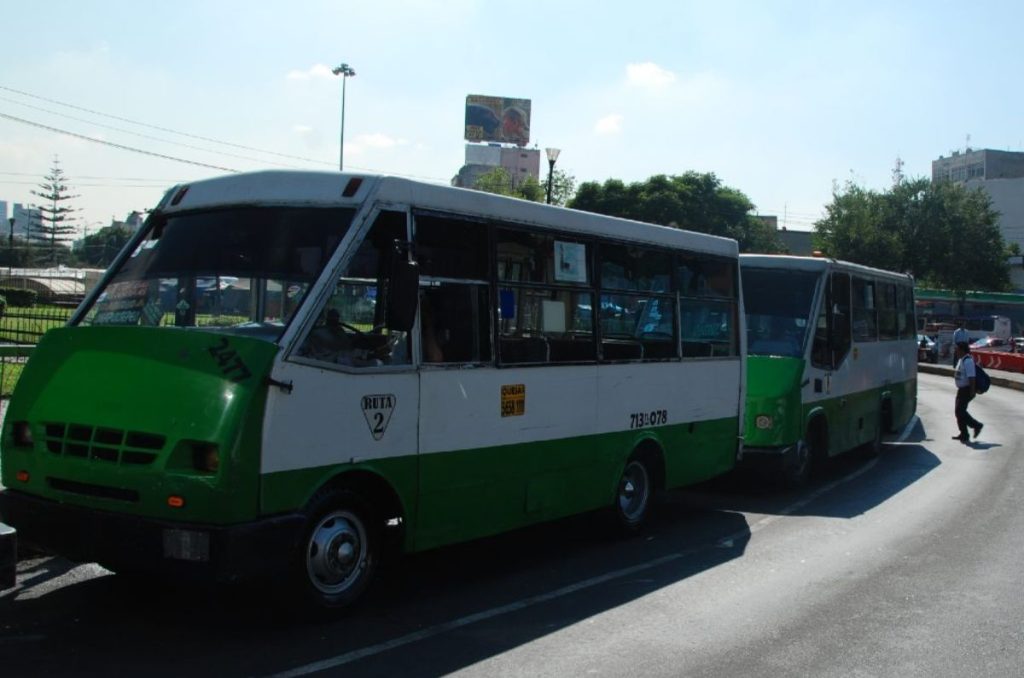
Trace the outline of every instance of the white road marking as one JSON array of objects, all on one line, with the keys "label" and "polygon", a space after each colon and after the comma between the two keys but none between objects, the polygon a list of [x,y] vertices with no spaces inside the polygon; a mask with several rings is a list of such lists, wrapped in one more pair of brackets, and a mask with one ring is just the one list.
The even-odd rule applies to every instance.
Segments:
[{"label": "white road marking", "polygon": [[[274,674],[268,678],[292,678],[304,676],[340,666],[448,632],[466,626],[514,612],[578,592],[603,583],[657,567],[684,557],[703,549],[692,549],[668,555],[643,564],[614,571],[545,593],[486,610],[380,643]],[[763,529],[783,516],[791,514],[836,487],[858,477],[874,467],[879,460],[875,459],[860,469],[817,490],[807,497],[781,510],[778,514],[762,519],[746,530],[741,530],[719,540],[715,546],[721,548],[732,548],[738,539],[745,539],[755,532]],[[895,442],[900,443],[905,441],[919,421],[915,414]]]}]

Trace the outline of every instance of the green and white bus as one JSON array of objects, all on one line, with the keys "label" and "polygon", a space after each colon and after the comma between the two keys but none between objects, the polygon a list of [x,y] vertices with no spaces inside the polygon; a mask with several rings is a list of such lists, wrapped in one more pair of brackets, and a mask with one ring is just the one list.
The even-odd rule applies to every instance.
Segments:
[{"label": "green and white bus", "polygon": [[742,434],[744,332],[736,241],[399,178],[330,173],[262,172],[200,181],[171,189],[66,326],[48,333],[34,351],[11,401],[3,427],[1,516],[30,540],[75,560],[96,561],[111,569],[237,579],[268,576],[291,582],[296,599],[321,607],[344,607],[363,592],[384,549],[418,551],[605,507],[627,531],[641,527],[656,491],[702,481],[734,468]]},{"label": "green and white bus", "polygon": [[862,446],[875,455],[880,451],[883,435],[905,425],[916,412],[917,350],[912,277],[831,259],[765,255],[741,255],[741,266],[747,326],[747,397],[742,468],[764,470],[791,487],[804,484],[815,461]]}]

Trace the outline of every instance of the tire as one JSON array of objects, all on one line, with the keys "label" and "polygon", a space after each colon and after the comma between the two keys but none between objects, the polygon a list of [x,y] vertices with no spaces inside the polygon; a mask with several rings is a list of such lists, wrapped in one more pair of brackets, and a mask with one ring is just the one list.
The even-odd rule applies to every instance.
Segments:
[{"label": "tire", "polygon": [[863,447],[863,454],[865,458],[872,459],[877,457],[881,454],[883,447],[883,430],[885,418],[883,413],[880,412],[877,420],[875,433],[872,440]]},{"label": "tire", "polygon": [[301,606],[322,612],[339,610],[349,607],[362,595],[372,580],[378,564],[381,541],[381,530],[370,505],[358,494],[348,489],[325,490],[315,496],[307,508],[308,519],[293,567],[295,584]]},{"label": "tire", "polygon": [[800,489],[806,485],[810,477],[813,464],[813,458],[811,446],[802,438],[797,443],[797,450],[792,461],[783,461],[778,476],[779,485],[787,489]]},{"label": "tire", "polygon": [[627,462],[620,477],[613,507],[615,522],[620,531],[627,534],[639,532],[646,524],[652,511],[655,492],[655,481],[654,468],[649,455],[634,453]]}]

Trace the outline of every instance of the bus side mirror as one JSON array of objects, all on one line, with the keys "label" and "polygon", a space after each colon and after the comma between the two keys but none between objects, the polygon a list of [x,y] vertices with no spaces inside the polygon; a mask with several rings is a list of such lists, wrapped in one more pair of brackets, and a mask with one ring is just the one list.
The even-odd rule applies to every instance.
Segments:
[{"label": "bus side mirror", "polygon": [[415,321],[419,292],[419,272],[417,262],[408,260],[404,258],[396,258],[392,265],[386,320],[386,325],[390,330],[406,332],[411,331]]}]

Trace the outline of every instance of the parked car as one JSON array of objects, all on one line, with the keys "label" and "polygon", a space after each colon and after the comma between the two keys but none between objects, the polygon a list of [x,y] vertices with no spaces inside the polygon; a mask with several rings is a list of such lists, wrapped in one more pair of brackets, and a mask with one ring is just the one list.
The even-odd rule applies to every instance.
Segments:
[{"label": "parked car", "polygon": [[918,362],[926,362],[934,364],[938,363],[938,344],[933,338],[922,334],[917,335],[918,345]]},{"label": "parked car", "polygon": [[1012,348],[1012,343],[1008,340],[991,336],[978,339],[971,344],[971,350],[978,349],[1009,352]]},{"label": "parked car", "polygon": [[1016,337],[1011,340],[1012,342],[1012,346],[1011,351],[1015,353],[1024,353],[1024,337]]}]

